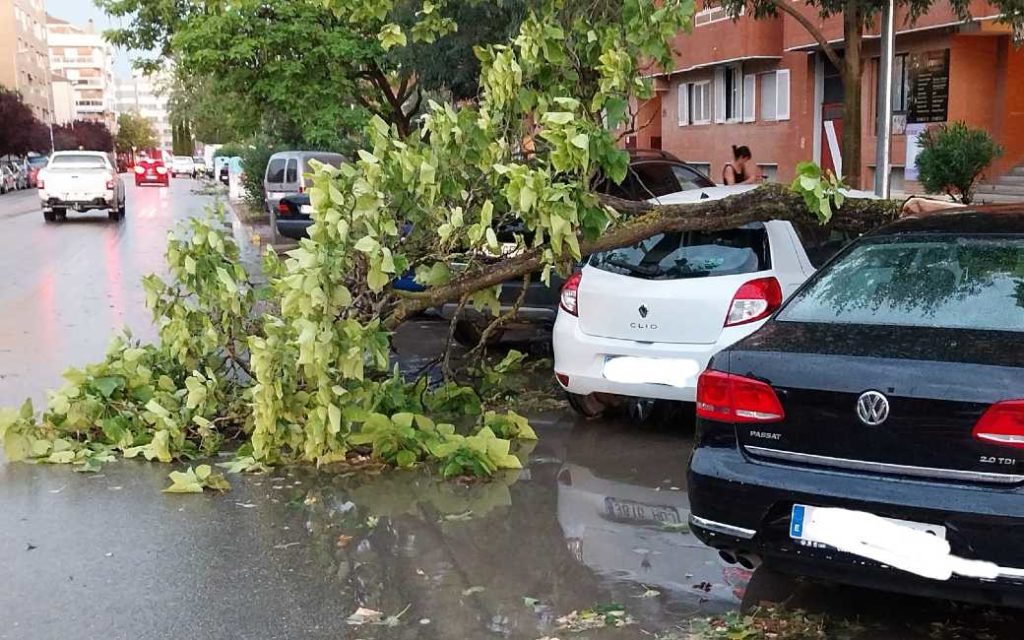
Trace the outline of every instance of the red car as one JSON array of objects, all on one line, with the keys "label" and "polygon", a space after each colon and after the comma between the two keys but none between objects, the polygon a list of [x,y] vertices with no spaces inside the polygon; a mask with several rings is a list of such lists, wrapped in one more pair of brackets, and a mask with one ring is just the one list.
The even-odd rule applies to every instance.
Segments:
[{"label": "red car", "polygon": [[136,186],[147,184],[156,184],[165,186],[169,186],[169,171],[161,160],[146,159],[138,161],[134,169]]}]

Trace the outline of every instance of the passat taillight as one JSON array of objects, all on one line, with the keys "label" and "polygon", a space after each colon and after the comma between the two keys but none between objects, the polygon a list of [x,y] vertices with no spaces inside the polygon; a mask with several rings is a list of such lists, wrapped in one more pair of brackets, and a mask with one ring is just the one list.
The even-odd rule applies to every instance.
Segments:
[{"label": "passat taillight", "polygon": [[1017,448],[1024,448],[1024,400],[1009,400],[994,404],[988,408],[976,424],[972,434],[974,438],[981,441],[999,445]]},{"label": "passat taillight", "polygon": [[290,210],[287,204],[283,201],[279,201],[278,206],[278,214],[282,216],[290,216]]},{"label": "passat taillight", "polygon": [[696,408],[698,417],[721,422],[742,423],[768,423],[782,421],[786,415],[777,395],[771,386],[759,380],[719,371],[707,370],[701,374],[698,380],[696,396]]},{"label": "passat taillight", "polygon": [[565,282],[561,290],[560,301],[560,307],[567,312],[575,316],[579,316],[578,297],[578,291],[582,276],[582,272],[578,271],[570,276]]},{"label": "passat taillight", "polygon": [[757,321],[766,318],[781,306],[783,295],[781,285],[775,277],[768,277],[750,281],[741,286],[733,298],[724,326],[734,326]]}]

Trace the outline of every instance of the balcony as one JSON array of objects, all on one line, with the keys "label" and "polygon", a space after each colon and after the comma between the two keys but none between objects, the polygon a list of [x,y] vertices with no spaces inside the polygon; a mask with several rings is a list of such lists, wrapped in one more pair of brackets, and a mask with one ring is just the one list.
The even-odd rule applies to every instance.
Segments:
[{"label": "balcony", "polygon": [[673,41],[675,55],[674,67],[671,71],[679,72],[701,68],[724,62],[753,58],[780,58],[782,54],[783,26],[781,18],[759,20],[743,15],[733,22],[721,7],[709,7],[697,12],[694,19],[694,27],[690,34],[680,33]]}]

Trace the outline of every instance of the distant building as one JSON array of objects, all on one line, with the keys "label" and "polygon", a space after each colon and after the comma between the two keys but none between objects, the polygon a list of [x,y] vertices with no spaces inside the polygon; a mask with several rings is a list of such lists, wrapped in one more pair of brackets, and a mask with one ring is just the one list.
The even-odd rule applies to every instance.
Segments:
[{"label": "distant building", "polygon": [[149,120],[153,126],[161,148],[171,150],[173,141],[167,97],[163,92],[169,78],[164,73],[144,74],[136,69],[131,79],[117,78],[116,83],[116,96],[115,109],[118,114],[134,112]]},{"label": "distant building", "polygon": [[46,17],[43,0],[0,0],[0,83],[5,87],[18,90],[37,118],[44,122],[49,122],[52,111],[50,103],[51,96],[50,73],[47,48]]},{"label": "distant building", "polygon": [[116,128],[114,105],[114,80],[113,69],[115,56],[113,48],[96,29],[91,19],[86,26],[76,26],[47,14],[47,32],[51,72],[67,78],[74,94],[74,108],[73,119],[106,123],[112,132]]}]

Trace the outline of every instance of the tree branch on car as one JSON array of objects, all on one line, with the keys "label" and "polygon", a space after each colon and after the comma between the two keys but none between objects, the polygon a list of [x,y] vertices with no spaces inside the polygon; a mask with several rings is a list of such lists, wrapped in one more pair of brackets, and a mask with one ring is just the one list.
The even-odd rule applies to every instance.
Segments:
[{"label": "tree branch on car", "polygon": [[[758,188],[721,199],[704,202],[664,205],[629,201],[602,194],[598,196],[601,203],[630,218],[627,222],[606,232],[594,240],[579,240],[582,256],[631,245],[659,233],[691,231],[715,231],[735,228],[752,222],[779,220],[820,224],[819,220],[808,209],[802,197],[781,185],[767,184]],[[415,313],[531,273],[543,267],[542,248],[533,248],[499,263],[480,267],[466,272],[449,283],[422,292],[405,294],[386,319],[384,325],[393,330]],[[898,201],[848,198],[829,223],[833,228],[861,233],[896,219],[902,204]]]}]

